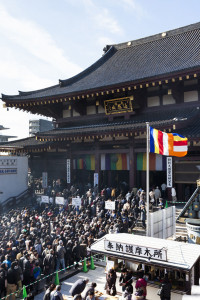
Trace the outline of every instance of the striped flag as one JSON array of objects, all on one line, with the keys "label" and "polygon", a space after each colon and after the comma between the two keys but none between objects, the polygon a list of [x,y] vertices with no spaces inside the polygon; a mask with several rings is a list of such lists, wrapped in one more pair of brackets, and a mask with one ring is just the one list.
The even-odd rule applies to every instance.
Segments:
[{"label": "striped flag", "polygon": [[151,127],[149,127],[150,129],[150,152],[168,156],[173,156],[182,157],[186,155],[187,155],[188,147],[188,142],[187,138],[183,136],[176,133],[166,133],[158,130]]}]

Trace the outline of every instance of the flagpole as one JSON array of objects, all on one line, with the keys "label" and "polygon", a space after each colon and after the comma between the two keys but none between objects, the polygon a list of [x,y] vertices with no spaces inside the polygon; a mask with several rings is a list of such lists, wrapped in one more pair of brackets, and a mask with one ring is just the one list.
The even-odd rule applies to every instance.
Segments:
[{"label": "flagpole", "polygon": [[147,218],[146,231],[146,236],[149,236],[149,122],[146,122],[146,138],[147,136],[146,145],[146,204],[147,212],[147,216],[146,220]]}]

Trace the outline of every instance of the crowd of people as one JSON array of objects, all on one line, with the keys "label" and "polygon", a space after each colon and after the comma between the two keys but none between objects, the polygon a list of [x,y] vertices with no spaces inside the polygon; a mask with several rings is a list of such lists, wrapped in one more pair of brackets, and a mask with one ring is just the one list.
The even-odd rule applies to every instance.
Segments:
[{"label": "crowd of people", "polygon": [[[63,195],[67,202],[62,206],[51,204],[38,203],[31,198],[31,206],[25,207],[21,209],[15,208],[6,213],[0,215],[0,257],[1,261],[0,270],[0,294],[1,298],[17,291],[19,291],[11,296],[12,300],[20,296],[21,290],[23,285],[27,286],[28,291],[36,293],[41,289],[40,285],[38,281],[43,275],[46,276],[46,284],[50,285],[52,282],[52,273],[60,269],[65,272],[66,268],[72,267],[74,265],[77,269],[79,261],[90,255],[90,247],[93,242],[108,233],[132,233],[140,218],[145,229],[146,211],[145,207],[146,199],[145,192],[141,189],[134,189],[130,190],[104,187],[99,194],[97,185],[92,189],[89,185],[86,192],[81,196],[80,192],[80,188],[74,185],[69,189],[63,188],[59,183],[54,186],[49,186],[45,191],[45,195]],[[80,196],[82,200],[80,207],[75,207],[70,203],[73,196]],[[105,210],[105,200],[115,200],[115,210]]]}]

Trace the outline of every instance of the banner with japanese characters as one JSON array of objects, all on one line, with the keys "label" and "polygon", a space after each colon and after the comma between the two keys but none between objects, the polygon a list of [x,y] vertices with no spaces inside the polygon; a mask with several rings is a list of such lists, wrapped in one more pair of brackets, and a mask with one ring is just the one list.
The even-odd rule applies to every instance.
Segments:
[{"label": "banner with japanese characters", "polygon": [[72,205],[76,207],[80,207],[81,205],[81,198],[79,197],[75,197],[77,198],[72,198]]},{"label": "banner with japanese characters", "polygon": [[115,201],[113,201],[107,200],[109,201],[105,201],[105,209],[111,210],[115,210]]},{"label": "banner with japanese characters", "polygon": [[172,157],[167,157],[167,186],[168,188],[172,188],[173,184],[172,177]]},{"label": "banner with japanese characters", "polygon": [[49,203],[49,196],[47,196],[43,195],[42,197],[41,195],[41,202],[44,203]]},{"label": "banner with japanese characters", "polygon": [[47,188],[48,186],[48,173],[46,172],[42,172],[42,188]]},{"label": "banner with japanese characters", "polygon": [[166,261],[167,259],[167,250],[164,248],[160,249],[150,248],[152,247],[147,247],[136,245],[128,244],[112,241],[104,240],[104,249],[110,252],[112,251],[116,252],[130,255],[135,256],[144,257],[149,259],[153,259]]},{"label": "banner with japanese characters", "polygon": [[64,205],[65,204],[64,197],[56,197],[55,200],[55,204],[62,205]]}]

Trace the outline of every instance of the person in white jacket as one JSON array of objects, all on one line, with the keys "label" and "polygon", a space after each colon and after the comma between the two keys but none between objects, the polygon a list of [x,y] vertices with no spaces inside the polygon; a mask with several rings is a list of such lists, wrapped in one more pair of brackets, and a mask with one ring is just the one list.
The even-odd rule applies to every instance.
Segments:
[{"label": "person in white jacket", "polygon": [[177,199],[176,196],[176,192],[175,187],[172,187],[171,191],[172,201],[174,203],[175,203]]}]

